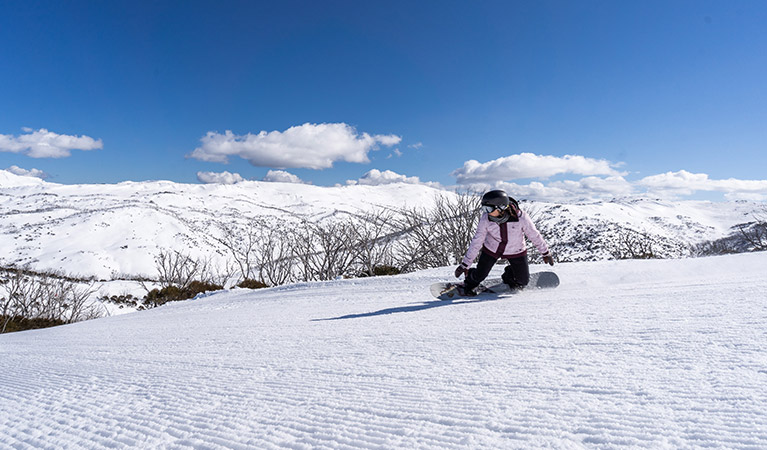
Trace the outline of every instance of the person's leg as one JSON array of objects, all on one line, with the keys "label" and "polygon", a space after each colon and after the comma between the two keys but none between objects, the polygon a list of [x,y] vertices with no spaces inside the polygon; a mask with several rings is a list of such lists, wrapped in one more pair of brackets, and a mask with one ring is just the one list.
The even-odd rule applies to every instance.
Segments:
[{"label": "person's leg", "polygon": [[483,252],[482,252],[476,267],[469,269],[464,281],[464,289],[473,291],[481,282],[487,278],[493,266],[497,261],[497,259]]},{"label": "person's leg", "polygon": [[508,284],[512,289],[524,287],[529,283],[530,276],[529,273],[529,267],[527,255],[526,254],[518,257],[508,259],[509,265],[506,267],[502,276],[504,283]]}]

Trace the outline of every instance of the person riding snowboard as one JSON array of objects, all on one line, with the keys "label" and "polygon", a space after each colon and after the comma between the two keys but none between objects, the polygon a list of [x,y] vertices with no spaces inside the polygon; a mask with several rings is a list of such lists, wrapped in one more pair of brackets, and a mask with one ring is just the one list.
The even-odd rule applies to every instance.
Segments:
[{"label": "person riding snowboard", "polygon": [[[510,197],[502,190],[493,190],[484,194],[481,202],[483,214],[480,218],[476,232],[462,261],[455,271],[455,275],[458,279],[463,274],[465,278],[461,291],[461,295],[472,296],[477,295],[476,288],[489,274],[494,264],[501,258],[508,259],[508,264],[501,279],[513,289],[523,289],[529,282],[529,266],[524,238],[526,237],[536,246],[546,264],[554,265],[554,261],[546,243],[528,215],[520,209],[517,201]],[[481,253],[476,268],[470,268],[480,249]]]}]

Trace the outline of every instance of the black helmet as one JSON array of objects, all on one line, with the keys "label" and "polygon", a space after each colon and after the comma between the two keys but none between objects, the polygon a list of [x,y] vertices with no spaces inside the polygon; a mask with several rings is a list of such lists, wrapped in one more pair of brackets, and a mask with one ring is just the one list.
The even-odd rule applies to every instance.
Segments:
[{"label": "black helmet", "polygon": [[510,200],[508,196],[505,191],[501,190],[493,190],[489,191],[483,195],[481,203],[482,206],[493,206],[499,209],[504,209],[509,206]]},{"label": "black helmet", "polygon": [[[493,190],[484,194],[482,198],[481,205],[484,207],[492,207],[485,211],[491,213],[493,208],[499,209],[504,213],[497,217],[488,215],[489,220],[498,223],[504,223],[508,221],[515,222],[519,220],[518,214],[519,206],[517,201],[507,195],[505,191],[501,190]],[[510,204],[513,205],[513,208],[508,208]]]}]

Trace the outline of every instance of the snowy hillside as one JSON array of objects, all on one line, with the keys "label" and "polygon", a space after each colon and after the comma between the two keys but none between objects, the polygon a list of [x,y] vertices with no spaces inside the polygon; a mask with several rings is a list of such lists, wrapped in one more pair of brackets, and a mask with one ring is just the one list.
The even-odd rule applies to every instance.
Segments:
[{"label": "snowy hillside", "polygon": [[[114,185],[62,185],[0,171],[0,266],[30,264],[35,270],[58,270],[70,274],[107,279],[144,275],[155,276],[154,258],[161,249],[174,249],[196,256],[222,258],[226,251],[213,238],[221,224],[245,222],[254,217],[266,216],[277,222],[295,223],[346,217],[350,214],[362,217],[376,209],[397,210],[408,207],[433,206],[436,196],[453,194],[421,185],[405,184],[366,186],[323,187],[285,183],[245,182],[234,185],[192,185],[167,182],[127,182]],[[610,202],[567,205],[544,203],[525,203],[562,261],[608,259],[616,238],[627,230],[648,234],[658,256],[673,257],[684,255],[690,245],[728,235],[735,224],[752,221],[755,212],[763,211],[764,204],[754,203],[666,202],[651,200],[626,200]]]},{"label": "snowy hillside", "polygon": [[555,290],[526,292],[498,300],[438,302],[429,295],[428,285],[449,275],[450,267],[398,276],[293,285],[257,291],[237,290],[130,314],[47,329],[0,335],[0,448],[407,448],[613,448],[620,446],[647,448],[767,448],[766,278],[767,252],[682,260],[585,262],[556,265],[562,284]]},{"label": "snowy hillside", "polygon": [[690,255],[691,246],[718,239],[734,234],[733,226],[765,219],[767,210],[764,203],[750,202],[668,201],[654,199],[625,199],[606,202],[567,204],[529,203],[530,207],[541,230],[552,244],[561,261],[574,261],[615,259],[614,253],[630,239],[642,240],[655,257],[666,258],[676,258]]},{"label": "snowy hillside", "polygon": [[219,256],[225,252],[211,237],[219,225],[261,216],[294,223],[302,219],[314,221],[331,218],[341,212],[355,214],[376,208],[387,209],[421,205],[432,202],[439,191],[423,186],[401,184],[378,187],[366,186],[352,186],[329,188],[285,183],[245,182],[235,185],[188,185],[164,181],[135,183],[127,182],[114,185],[59,185],[0,171],[0,214],[3,218],[0,228],[0,264],[30,265],[37,270],[62,270],[67,273],[106,279],[127,275],[154,275],[154,257],[162,249],[174,249],[194,255]]}]

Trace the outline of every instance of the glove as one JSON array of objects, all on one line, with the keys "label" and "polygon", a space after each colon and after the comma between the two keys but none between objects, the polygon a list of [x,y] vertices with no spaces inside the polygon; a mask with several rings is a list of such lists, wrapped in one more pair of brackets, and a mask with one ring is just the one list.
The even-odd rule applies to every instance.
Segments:
[{"label": "glove", "polygon": [[462,264],[455,269],[455,277],[458,278],[462,275],[466,276],[468,273],[468,268]]},{"label": "glove", "polygon": [[552,255],[550,254],[552,253],[545,253],[547,254],[543,255],[542,256],[544,263],[546,263],[552,266],[554,265],[554,260]]}]

